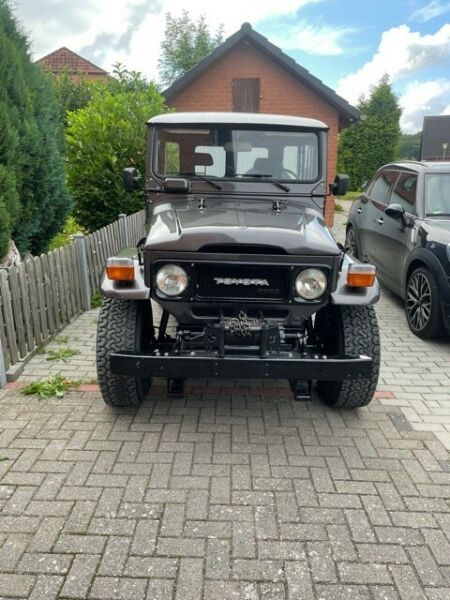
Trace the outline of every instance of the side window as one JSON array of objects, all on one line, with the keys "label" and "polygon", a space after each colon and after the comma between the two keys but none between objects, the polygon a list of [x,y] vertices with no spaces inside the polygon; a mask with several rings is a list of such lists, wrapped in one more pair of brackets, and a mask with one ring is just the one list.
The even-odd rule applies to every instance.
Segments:
[{"label": "side window", "polygon": [[397,177],[398,173],[394,171],[383,171],[374,181],[370,187],[367,194],[370,198],[379,203],[386,204],[387,200],[388,193],[393,183]]},{"label": "side window", "polygon": [[417,175],[408,173],[402,173],[398,179],[392,192],[390,199],[390,203],[395,204],[399,204],[404,207],[406,212],[416,214],[416,201],[417,179]]}]

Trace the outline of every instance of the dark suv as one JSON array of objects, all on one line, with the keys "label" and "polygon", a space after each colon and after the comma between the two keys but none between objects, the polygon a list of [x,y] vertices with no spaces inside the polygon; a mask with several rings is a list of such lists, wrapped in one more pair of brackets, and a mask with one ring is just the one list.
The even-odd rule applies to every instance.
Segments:
[{"label": "dark suv", "polygon": [[[339,175],[330,189],[327,184],[327,126],[320,121],[288,116],[236,113],[173,113],[153,118],[149,124],[147,172],[145,182],[147,205],[147,235],[136,245],[108,259],[101,287],[105,299],[100,313],[97,343],[98,378],[104,401],[117,406],[137,404],[144,398],[153,377],[167,377],[169,394],[181,395],[185,377],[289,379],[297,400],[309,398],[313,379],[326,403],[339,407],[357,407],[369,404],[377,384],[380,359],[379,333],[373,305],[380,295],[374,266],[362,264],[348,256],[336,242],[323,220],[323,206],[326,195],[346,193],[348,178]],[[140,186],[139,176],[133,168],[124,170],[125,187],[131,191]],[[169,316],[177,322],[176,335],[170,335],[167,327]],[[155,304],[163,314],[157,322],[153,315]]]},{"label": "dark suv", "polygon": [[404,300],[408,324],[413,333],[422,338],[440,337],[445,330],[450,333],[450,162],[425,163],[408,161],[389,164],[381,168],[362,194],[354,203],[351,209],[347,225],[346,246],[355,257],[376,265],[379,278],[387,287]]}]

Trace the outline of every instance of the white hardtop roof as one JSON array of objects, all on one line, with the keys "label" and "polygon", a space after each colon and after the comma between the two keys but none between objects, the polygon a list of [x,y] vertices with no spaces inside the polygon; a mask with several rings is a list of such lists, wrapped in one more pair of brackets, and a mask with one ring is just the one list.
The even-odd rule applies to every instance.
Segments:
[{"label": "white hardtop roof", "polygon": [[154,117],[147,122],[150,124],[173,125],[190,124],[188,125],[217,124],[250,125],[282,126],[327,129],[329,128],[324,122],[309,118],[281,115],[254,113],[228,112],[173,112]]}]

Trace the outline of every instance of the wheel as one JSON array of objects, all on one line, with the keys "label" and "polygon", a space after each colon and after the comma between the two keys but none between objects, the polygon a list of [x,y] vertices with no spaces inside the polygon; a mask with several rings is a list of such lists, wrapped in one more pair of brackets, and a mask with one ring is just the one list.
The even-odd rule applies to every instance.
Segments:
[{"label": "wheel", "polygon": [[359,259],[359,253],[356,239],[356,235],[354,230],[352,226],[349,226],[346,233],[345,248],[354,258]]},{"label": "wheel", "polygon": [[103,399],[106,404],[119,407],[139,405],[145,398],[150,388],[151,379],[120,376],[111,373],[109,360],[111,353],[118,351],[139,351],[146,350],[153,336],[153,321],[150,301],[127,301],[105,298],[101,307],[98,324],[96,353],[98,382]]},{"label": "wheel", "polygon": [[340,381],[318,381],[318,390],[324,402],[333,407],[355,408],[365,406],[372,400],[377,385],[380,365],[380,340],[376,314],[373,306],[341,306],[329,305],[317,313],[315,321],[315,330],[317,342],[325,354],[362,355],[372,357],[372,365],[370,374],[366,377],[357,379],[347,379]]},{"label": "wheel", "polygon": [[419,267],[411,273],[407,282],[405,307],[408,324],[412,332],[417,336],[424,339],[430,339],[439,337],[444,329],[443,324],[440,303],[439,289],[434,275],[427,269],[423,267]]}]

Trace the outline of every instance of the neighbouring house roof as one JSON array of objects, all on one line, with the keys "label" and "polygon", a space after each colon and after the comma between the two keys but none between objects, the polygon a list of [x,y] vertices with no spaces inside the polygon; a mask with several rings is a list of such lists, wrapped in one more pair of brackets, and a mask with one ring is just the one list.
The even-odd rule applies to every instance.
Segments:
[{"label": "neighbouring house roof", "polygon": [[62,47],[36,61],[41,64],[44,68],[54,73],[59,73],[67,70],[70,73],[84,73],[88,75],[108,76],[107,72],[86,59],[82,57],[66,47]]},{"label": "neighbouring house roof", "polygon": [[350,104],[333,90],[322,82],[262,35],[253,29],[249,23],[244,23],[241,28],[185,74],[177,80],[162,93],[168,102],[190,84],[230,50],[242,41],[249,42],[275,62],[280,65],[289,73],[333,106],[339,113],[342,120],[349,122],[359,120],[360,116],[359,110]]},{"label": "neighbouring house roof", "polygon": [[[421,160],[448,160],[450,156],[450,115],[442,115],[438,116],[425,116],[424,118],[421,145]],[[448,144],[444,149],[443,144]]]}]

